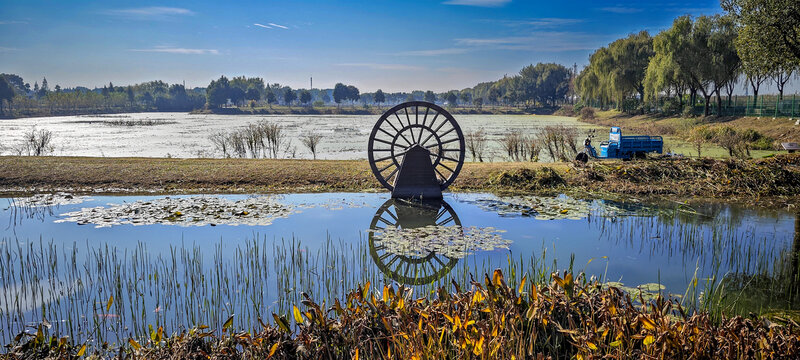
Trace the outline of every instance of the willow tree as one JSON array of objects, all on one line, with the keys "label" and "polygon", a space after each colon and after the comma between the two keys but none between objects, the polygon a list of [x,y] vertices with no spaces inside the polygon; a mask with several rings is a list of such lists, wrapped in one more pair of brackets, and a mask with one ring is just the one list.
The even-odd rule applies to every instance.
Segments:
[{"label": "willow tree", "polygon": [[579,78],[578,85],[579,91],[584,97],[588,94],[607,96],[615,101],[618,109],[622,109],[624,99],[638,95],[640,99],[644,99],[645,91],[644,81],[647,67],[653,54],[653,39],[646,30],[636,34],[632,34],[625,38],[619,39],[596,51],[590,57],[590,63]]}]

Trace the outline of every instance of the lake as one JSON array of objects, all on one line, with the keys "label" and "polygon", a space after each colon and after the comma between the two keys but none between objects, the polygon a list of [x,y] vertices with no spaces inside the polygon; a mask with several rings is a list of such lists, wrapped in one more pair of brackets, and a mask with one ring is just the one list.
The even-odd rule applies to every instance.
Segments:
[{"label": "lake", "polygon": [[[175,157],[182,158],[205,157],[221,157],[222,153],[216,151],[208,137],[214,133],[244,127],[262,120],[280,124],[286,132],[289,143],[283,148],[279,157],[310,159],[312,154],[301,144],[300,136],[313,132],[323,136],[316,157],[320,159],[366,159],[368,137],[379,115],[194,115],[183,113],[134,113],[130,114],[92,115],[14,119],[0,121],[0,133],[4,134],[0,142],[0,154],[13,154],[13,149],[27,131],[33,128],[53,131],[54,155],[65,156],[128,157]],[[496,161],[501,159],[500,145],[495,140],[512,131],[519,131],[525,135],[537,133],[542,127],[550,125],[563,125],[580,128],[581,137],[592,125],[578,122],[575,118],[568,117],[537,115],[454,115],[465,133],[483,129],[489,140],[489,152]]]},{"label": "lake", "polygon": [[786,278],[797,276],[798,221],[793,213],[777,210],[756,210],[736,205],[711,202],[651,204],[633,200],[586,200],[567,197],[501,196],[489,194],[446,193],[444,202],[419,206],[392,200],[384,193],[327,193],[321,194],[169,196],[106,196],[38,195],[28,198],[0,199],[0,289],[0,337],[7,343],[27,325],[36,325],[44,319],[60,333],[99,344],[147,336],[150,327],[163,326],[167,334],[201,324],[218,327],[233,314],[236,329],[257,328],[259,317],[268,323],[272,313],[287,314],[306,294],[327,303],[369,280],[376,290],[387,284],[405,284],[414,290],[414,296],[426,296],[441,286],[452,291],[451,279],[468,286],[471,273],[477,277],[501,267],[510,283],[518,283],[523,273],[533,282],[548,281],[551,272],[572,269],[647,298],[659,293],[676,297],[688,307],[699,307],[717,292],[722,300],[735,298],[739,311],[764,311],[771,308],[797,308],[797,304],[782,295]]}]

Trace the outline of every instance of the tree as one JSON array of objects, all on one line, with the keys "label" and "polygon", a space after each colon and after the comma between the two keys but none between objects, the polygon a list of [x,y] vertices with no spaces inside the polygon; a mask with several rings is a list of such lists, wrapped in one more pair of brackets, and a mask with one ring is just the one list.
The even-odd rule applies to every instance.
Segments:
[{"label": "tree", "polygon": [[424,97],[424,101],[432,103],[435,103],[436,99],[436,94],[429,90],[425,92]]},{"label": "tree", "polygon": [[218,80],[212,80],[208,87],[206,91],[207,101],[207,105],[212,108],[217,108],[227,103],[228,98],[229,100],[230,85],[229,80],[225,76],[221,76]]},{"label": "tree", "polygon": [[459,97],[461,101],[462,104],[468,104],[471,102],[472,98],[471,94],[467,91],[466,90],[462,90],[460,93]]},{"label": "tree", "polygon": [[284,92],[283,97],[285,104],[291,107],[292,102],[296,100],[297,98],[296,94],[295,93],[291,88],[287,87]]},{"label": "tree", "polygon": [[241,105],[241,103],[245,100],[246,94],[244,90],[239,87],[231,87],[229,90],[229,97],[232,103],[236,105]]},{"label": "tree", "polygon": [[385,102],[386,100],[384,92],[380,89],[379,89],[375,92],[374,97],[374,101],[379,104],[381,104]]},{"label": "tree", "polygon": [[490,103],[495,104],[497,104],[499,99],[502,95],[502,93],[498,87],[494,86],[489,90],[487,99],[488,99]]},{"label": "tree", "polygon": [[646,30],[609,43],[608,47],[601,47],[591,55],[589,66],[583,70],[576,80],[578,89],[584,99],[600,100],[601,104],[614,99],[618,109],[623,110],[624,99],[638,96],[642,101],[645,97],[645,77],[648,66],[654,54],[653,47],[653,39]]},{"label": "tree", "polygon": [[277,100],[275,94],[270,90],[268,90],[266,96],[266,100],[271,109],[272,108],[272,104],[276,103]]},{"label": "tree", "polygon": [[15,91],[24,94],[30,89],[30,85],[25,83],[23,79],[19,76],[14,74],[9,74],[1,73],[0,77],[4,77],[8,83],[12,86]]},{"label": "tree", "polygon": [[128,101],[130,105],[134,105],[133,104],[135,100],[135,96],[134,94],[133,87],[132,86],[128,86],[126,90],[127,96]]},{"label": "tree", "polygon": [[473,99],[473,105],[481,109],[483,104],[483,98],[479,97]]},{"label": "tree", "polygon": [[751,53],[755,57],[766,59],[776,59],[784,65],[800,65],[800,3],[796,0],[723,0],[721,4],[723,9],[733,16],[739,26],[739,37],[737,41],[737,47],[742,51]]},{"label": "tree", "polygon": [[39,88],[37,92],[38,97],[42,97],[46,96],[49,91],[49,87],[46,78],[43,78],[43,80],[42,84]]},{"label": "tree", "polygon": [[346,100],[348,97],[348,87],[341,83],[336,83],[333,92],[333,96],[334,100],[337,105],[341,103],[342,100]]},{"label": "tree", "polygon": [[311,93],[307,90],[302,90],[300,93],[299,99],[301,103],[307,105],[311,102],[312,98],[312,97]]},{"label": "tree", "polygon": [[249,87],[246,93],[245,97],[247,100],[256,101],[260,100],[261,96],[261,95],[260,91],[256,88],[251,86],[252,87]]},{"label": "tree", "polygon": [[457,104],[457,95],[452,91],[451,91],[446,94],[446,100],[450,106],[456,106]]},{"label": "tree", "polygon": [[353,101],[353,102],[358,101],[360,97],[360,95],[359,88],[358,90],[355,86],[349,85],[347,87],[347,99]]},{"label": "tree", "polygon": [[4,115],[4,103],[7,103],[8,105],[9,112],[11,112],[13,97],[14,99],[14,89],[12,85],[7,81],[5,75],[0,75],[0,115]]}]

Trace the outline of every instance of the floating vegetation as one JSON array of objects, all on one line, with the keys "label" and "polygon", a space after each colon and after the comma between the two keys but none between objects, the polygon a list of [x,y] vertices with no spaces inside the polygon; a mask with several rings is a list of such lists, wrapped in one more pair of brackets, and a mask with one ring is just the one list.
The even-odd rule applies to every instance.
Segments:
[{"label": "floating vegetation", "polygon": [[295,210],[289,205],[278,202],[274,196],[257,196],[239,200],[235,200],[214,196],[193,196],[191,197],[168,197],[151,200],[142,200],[131,203],[111,204],[107,207],[84,208],[78,211],[61,214],[66,217],[55,221],[59,222],[75,222],[80,225],[93,224],[98,228],[129,224],[137,225],[167,224],[184,226],[225,225],[270,225],[275,219],[289,217]]},{"label": "floating vegetation", "polygon": [[504,217],[533,217],[539,220],[569,219],[574,220],[582,219],[592,214],[613,217],[652,214],[653,209],[636,202],[627,203],[604,201],[581,200],[562,195],[556,197],[534,196],[521,196],[486,198],[471,201],[483,210],[495,212]]},{"label": "floating vegetation", "polygon": [[18,207],[47,207],[79,204],[92,199],[87,196],[80,196],[62,192],[52,194],[36,194],[32,196],[23,198],[15,198],[9,199],[9,208]]},{"label": "floating vegetation", "polygon": [[650,283],[644,284],[634,287],[625,286],[622,282],[607,282],[602,285],[607,288],[614,287],[630,295],[634,299],[642,299],[646,302],[654,301],[661,295],[663,290],[665,290],[665,286],[655,283]]},{"label": "floating vegetation", "polygon": [[392,254],[410,257],[424,257],[431,253],[442,255],[451,258],[459,259],[478,251],[491,251],[497,249],[508,249],[512,242],[499,234],[506,231],[496,229],[492,227],[475,227],[447,226],[430,225],[416,228],[402,228],[391,226],[378,230],[367,230],[374,232],[375,246],[380,247],[385,251]]}]

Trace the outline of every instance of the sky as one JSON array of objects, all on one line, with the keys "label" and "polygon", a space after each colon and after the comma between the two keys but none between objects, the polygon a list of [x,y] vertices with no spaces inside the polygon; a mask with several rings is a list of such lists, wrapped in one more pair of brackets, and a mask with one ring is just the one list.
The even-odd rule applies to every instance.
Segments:
[{"label": "sky", "polygon": [[204,87],[218,76],[255,76],[296,88],[308,88],[312,76],[314,88],[331,88],[337,82],[355,85],[363,92],[376,91],[445,90],[460,89],[518,73],[523,66],[540,62],[554,62],[582,69],[592,51],[630,33],[646,30],[654,34],[669,27],[675,17],[686,14],[695,16],[722,13],[717,0],[645,2],[635,1],[409,0],[269,1],[82,1],[0,0],[0,72],[17,74],[32,84],[46,76],[50,85],[95,87],[110,83],[122,85],[154,80]]}]

